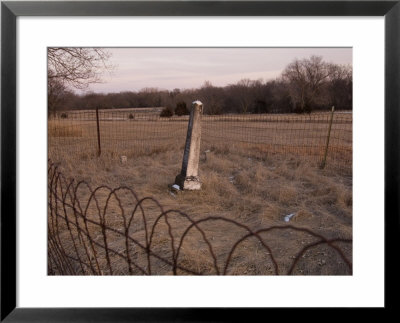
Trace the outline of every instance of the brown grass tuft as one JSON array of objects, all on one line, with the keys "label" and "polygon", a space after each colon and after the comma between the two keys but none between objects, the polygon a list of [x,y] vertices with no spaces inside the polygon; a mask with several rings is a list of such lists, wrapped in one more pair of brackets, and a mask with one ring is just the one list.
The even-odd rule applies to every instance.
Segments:
[{"label": "brown grass tuft", "polygon": [[51,137],[82,137],[84,134],[84,130],[79,124],[71,125],[66,125],[59,121],[54,120],[48,123],[48,136]]}]

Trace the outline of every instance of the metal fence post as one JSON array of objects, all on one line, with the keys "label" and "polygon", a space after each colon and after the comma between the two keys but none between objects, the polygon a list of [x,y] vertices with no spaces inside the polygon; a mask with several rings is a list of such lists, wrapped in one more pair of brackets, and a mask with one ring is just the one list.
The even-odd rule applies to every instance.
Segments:
[{"label": "metal fence post", "polygon": [[321,169],[323,169],[324,168],[326,164],[326,160],[328,151],[330,136],[332,124],[334,112],[334,106],[332,106],[331,114],[329,124],[328,132],[327,137],[326,144],[323,161],[322,160]]},{"label": "metal fence post", "polygon": [[101,154],[101,145],[100,134],[99,117],[98,108],[96,108],[96,115],[97,127],[97,131],[98,147],[98,156],[102,155]]}]

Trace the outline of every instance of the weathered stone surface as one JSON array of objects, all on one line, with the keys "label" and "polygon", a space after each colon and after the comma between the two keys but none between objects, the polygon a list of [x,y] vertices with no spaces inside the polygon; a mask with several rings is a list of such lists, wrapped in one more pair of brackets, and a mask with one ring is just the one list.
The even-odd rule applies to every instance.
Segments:
[{"label": "weathered stone surface", "polygon": [[203,104],[199,101],[194,101],[192,104],[189,121],[186,141],[182,165],[181,173],[176,177],[175,182],[181,189],[186,190],[199,190],[201,187],[201,183],[198,174],[198,169],[200,153],[201,133],[201,116],[203,108]]},{"label": "weathered stone surface", "polygon": [[201,189],[201,183],[198,176],[194,176],[186,177],[180,174],[176,176],[175,183],[179,186],[181,190],[197,190]]}]

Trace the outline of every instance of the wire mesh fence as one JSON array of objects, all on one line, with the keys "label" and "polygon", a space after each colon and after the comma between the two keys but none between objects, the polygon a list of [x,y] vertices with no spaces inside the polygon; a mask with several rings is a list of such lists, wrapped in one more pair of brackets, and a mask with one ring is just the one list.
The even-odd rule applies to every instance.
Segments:
[{"label": "wire mesh fence", "polygon": [[[93,188],[85,181],[68,180],[58,169],[56,165],[49,161],[48,176],[48,275],[232,275],[257,274],[268,275],[291,274],[307,274],[352,275],[352,240],[345,237],[328,237],[308,229],[289,225],[283,225],[258,228],[252,228],[229,218],[218,216],[209,216],[194,218],[183,212],[176,210],[165,210],[155,198],[141,198],[129,187],[118,187],[113,189],[105,185]],[[278,252],[283,247],[275,243],[278,234],[298,241],[291,252],[284,252],[282,257]]]},{"label": "wire mesh fence", "polygon": [[[257,114],[219,115],[215,116],[207,115],[202,115],[202,139],[201,146],[203,151],[214,148],[241,151],[250,154],[267,155],[295,156],[301,159],[308,159],[321,163],[326,153],[326,164],[352,168],[352,112],[334,112],[330,129],[331,113],[324,112],[301,115],[295,114]],[[48,123],[48,144],[49,156],[54,160],[58,160],[62,154],[97,154],[101,153],[134,156],[168,150],[172,148],[183,149],[185,141],[189,116],[160,117],[158,109],[128,109],[126,110],[99,110],[97,119],[95,111],[69,111],[63,112],[49,118]]]}]

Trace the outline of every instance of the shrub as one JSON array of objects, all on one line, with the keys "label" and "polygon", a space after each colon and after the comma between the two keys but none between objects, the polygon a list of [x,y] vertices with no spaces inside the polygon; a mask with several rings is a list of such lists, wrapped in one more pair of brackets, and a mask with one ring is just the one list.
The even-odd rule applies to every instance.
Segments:
[{"label": "shrub", "polygon": [[267,103],[263,100],[256,100],[254,103],[254,108],[253,112],[257,114],[268,113],[268,108]]},{"label": "shrub", "polygon": [[131,112],[128,117],[130,119],[134,119],[134,116]]},{"label": "shrub", "polygon": [[62,113],[61,116],[62,119],[64,119],[68,118],[68,115],[66,113]]},{"label": "shrub", "polygon": [[181,101],[182,102],[178,102],[175,109],[175,114],[179,116],[186,115],[190,114],[189,113],[189,109],[188,111],[187,106],[185,102]]},{"label": "shrub", "polygon": [[172,109],[168,107],[167,107],[163,109],[160,114],[160,117],[172,117],[173,113]]},{"label": "shrub", "polygon": [[306,102],[303,107],[300,103],[297,103],[295,107],[294,112],[300,114],[309,113],[313,110],[312,105]]}]

